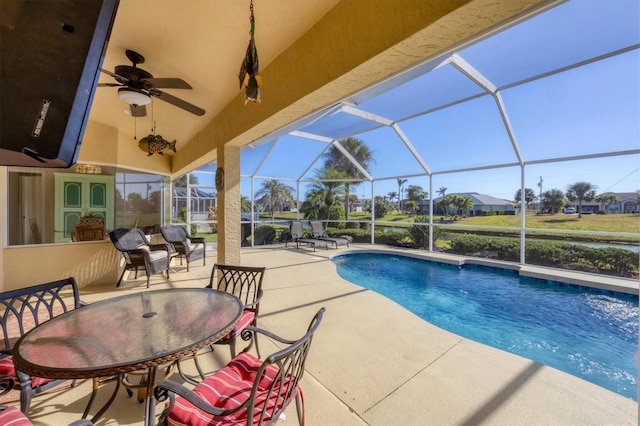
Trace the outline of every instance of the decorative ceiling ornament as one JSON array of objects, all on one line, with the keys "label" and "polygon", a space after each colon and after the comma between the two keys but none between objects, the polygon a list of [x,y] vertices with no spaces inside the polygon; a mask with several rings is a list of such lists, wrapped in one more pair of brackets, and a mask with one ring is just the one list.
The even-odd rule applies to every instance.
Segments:
[{"label": "decorative ceiling ornament", "polygon": [[172,150],[170,151],[176,152],[176,140],[170,142],[164,139],[161,135],[149,134],[149,135],[141,139],[138,144],[139,148],[143,151],[148,153],[148,157],[156,153],[160,155],[163,155],[165,151]]},{"label": "decorative ceiling ornament", "polygon": [[250,7],[250,39],[245,56],[242,62],[239,75],[240,88],[245,87],[245,104],[250,101],[260,104],[260,88],[262,84],[261,77],[259,73],[258,53],[255,44],[255,21],[253,9],[253,1],[251,0]]},{"label": "decorative ceiling ornament", "polygon": [[170,150],[176,153],[176,139],[172,142],[167,141],[160,135],[155,135],[155,121],[152,130],[151,128],[152,133],[148,135],[141,139],[138,143],[139,148],[150,156],[156,153],[160,155],[164,155],[164,152]]}]

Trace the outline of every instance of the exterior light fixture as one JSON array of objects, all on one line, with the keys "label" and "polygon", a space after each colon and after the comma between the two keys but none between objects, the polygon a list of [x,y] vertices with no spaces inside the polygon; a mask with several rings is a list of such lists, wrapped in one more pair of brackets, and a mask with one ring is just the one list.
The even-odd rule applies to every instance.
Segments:
[{"label": "exterior light fixture", "polygon": [[84,164],[79,164],[75,166],[75,169],[76,173],[85,174],[90,174],[94,175],[101,174],[102,171],[100,166],[96,165]]}]

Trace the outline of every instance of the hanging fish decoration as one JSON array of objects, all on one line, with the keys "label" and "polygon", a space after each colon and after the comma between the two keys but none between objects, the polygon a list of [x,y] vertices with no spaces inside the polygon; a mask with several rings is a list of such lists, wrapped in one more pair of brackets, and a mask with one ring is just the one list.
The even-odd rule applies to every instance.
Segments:
[{"label": "hanging fish decoration", "polygon": [[250,40],[247,48],[246,53],[241,65],[239,75],[240,88],[245,88],[245,104],[250,101],[260,104],[260,88],[262,84],[261,77],[259,74],[259,65],[257,49],[256,49],[254,36],[255,32],[255,21],[253,11],[253,5],[251,1],[250,9],[251,13],[250,18],[251,27],[250,32]]},{"label": "hanging fish decoration", "polygon": [[175,147],[176,145],[176,140],[170,142],[164,139],[161,135],[157,135],[149,134],[149,135],[141,139],[138,144],[139,148],[143,151],[148,153],[148,157],[156,153],[160,155],[164,155],[164,152],[171,149],[174,153],[177,152]]}]

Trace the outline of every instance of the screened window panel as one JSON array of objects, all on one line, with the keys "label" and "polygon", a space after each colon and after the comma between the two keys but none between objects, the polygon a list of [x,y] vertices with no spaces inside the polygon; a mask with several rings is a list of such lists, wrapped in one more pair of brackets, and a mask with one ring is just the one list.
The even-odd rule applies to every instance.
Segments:
[{"label": "screened window panel", "polygon": [[399,124],[412,143],[421,154],[425,162],[434,172],[517,162],[517,158],[499,114],[496,104],[493,98],[488,95],[473,101],[411,119]]},{"label": "screened window panel", "polygon": [[288,135],[279,139],[270,154],[265,161],[255,173],[259,176],[265,176],[285,178],[296,178],[301,176],[318,155],[327,147],[327,143],[312,140],[294,136]]},{"label": "screened window panel", "polygon": [[421,114],[427,111],[482,94],[482,89],[450,65],[445,65],[427,74],[422,75],[404,84],[400,85],[359,104],[358,107],[364,110],[387,118],[396,121]]},{"label": "screened window panel", "polygon": [[635,51],[576,69],[525,85],[506,90],[503,96],[524,157],[526,161],[636,149],[640,140],[640,127],[637,122],[640,114],[640,54]]},{"label": "screened window panel", "polygon": [[460,55],[492,82],[499,87],[605,54],[640,42],[640,32],[638,32],[638,22],[640,15],[640,2],[630,1],[588,0],[590,1],[570,1],[473,45],[461,51]]},{"label": "screened window panel", "polygon": [[301,131],[338,140],[376,128],[381,126],[377,123],[342,112],[337,112],[300,129]]}]

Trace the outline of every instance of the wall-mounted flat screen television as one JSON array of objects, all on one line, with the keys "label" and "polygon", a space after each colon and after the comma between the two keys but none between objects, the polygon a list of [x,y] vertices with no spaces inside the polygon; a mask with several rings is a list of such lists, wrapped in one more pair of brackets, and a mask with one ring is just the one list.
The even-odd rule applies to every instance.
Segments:
[{"label": "wall-mounted flat screen television", "polygon": [[63,168],[71,166],[76,162],[87,121],[119,0],[0,0],[0,165]]}]

